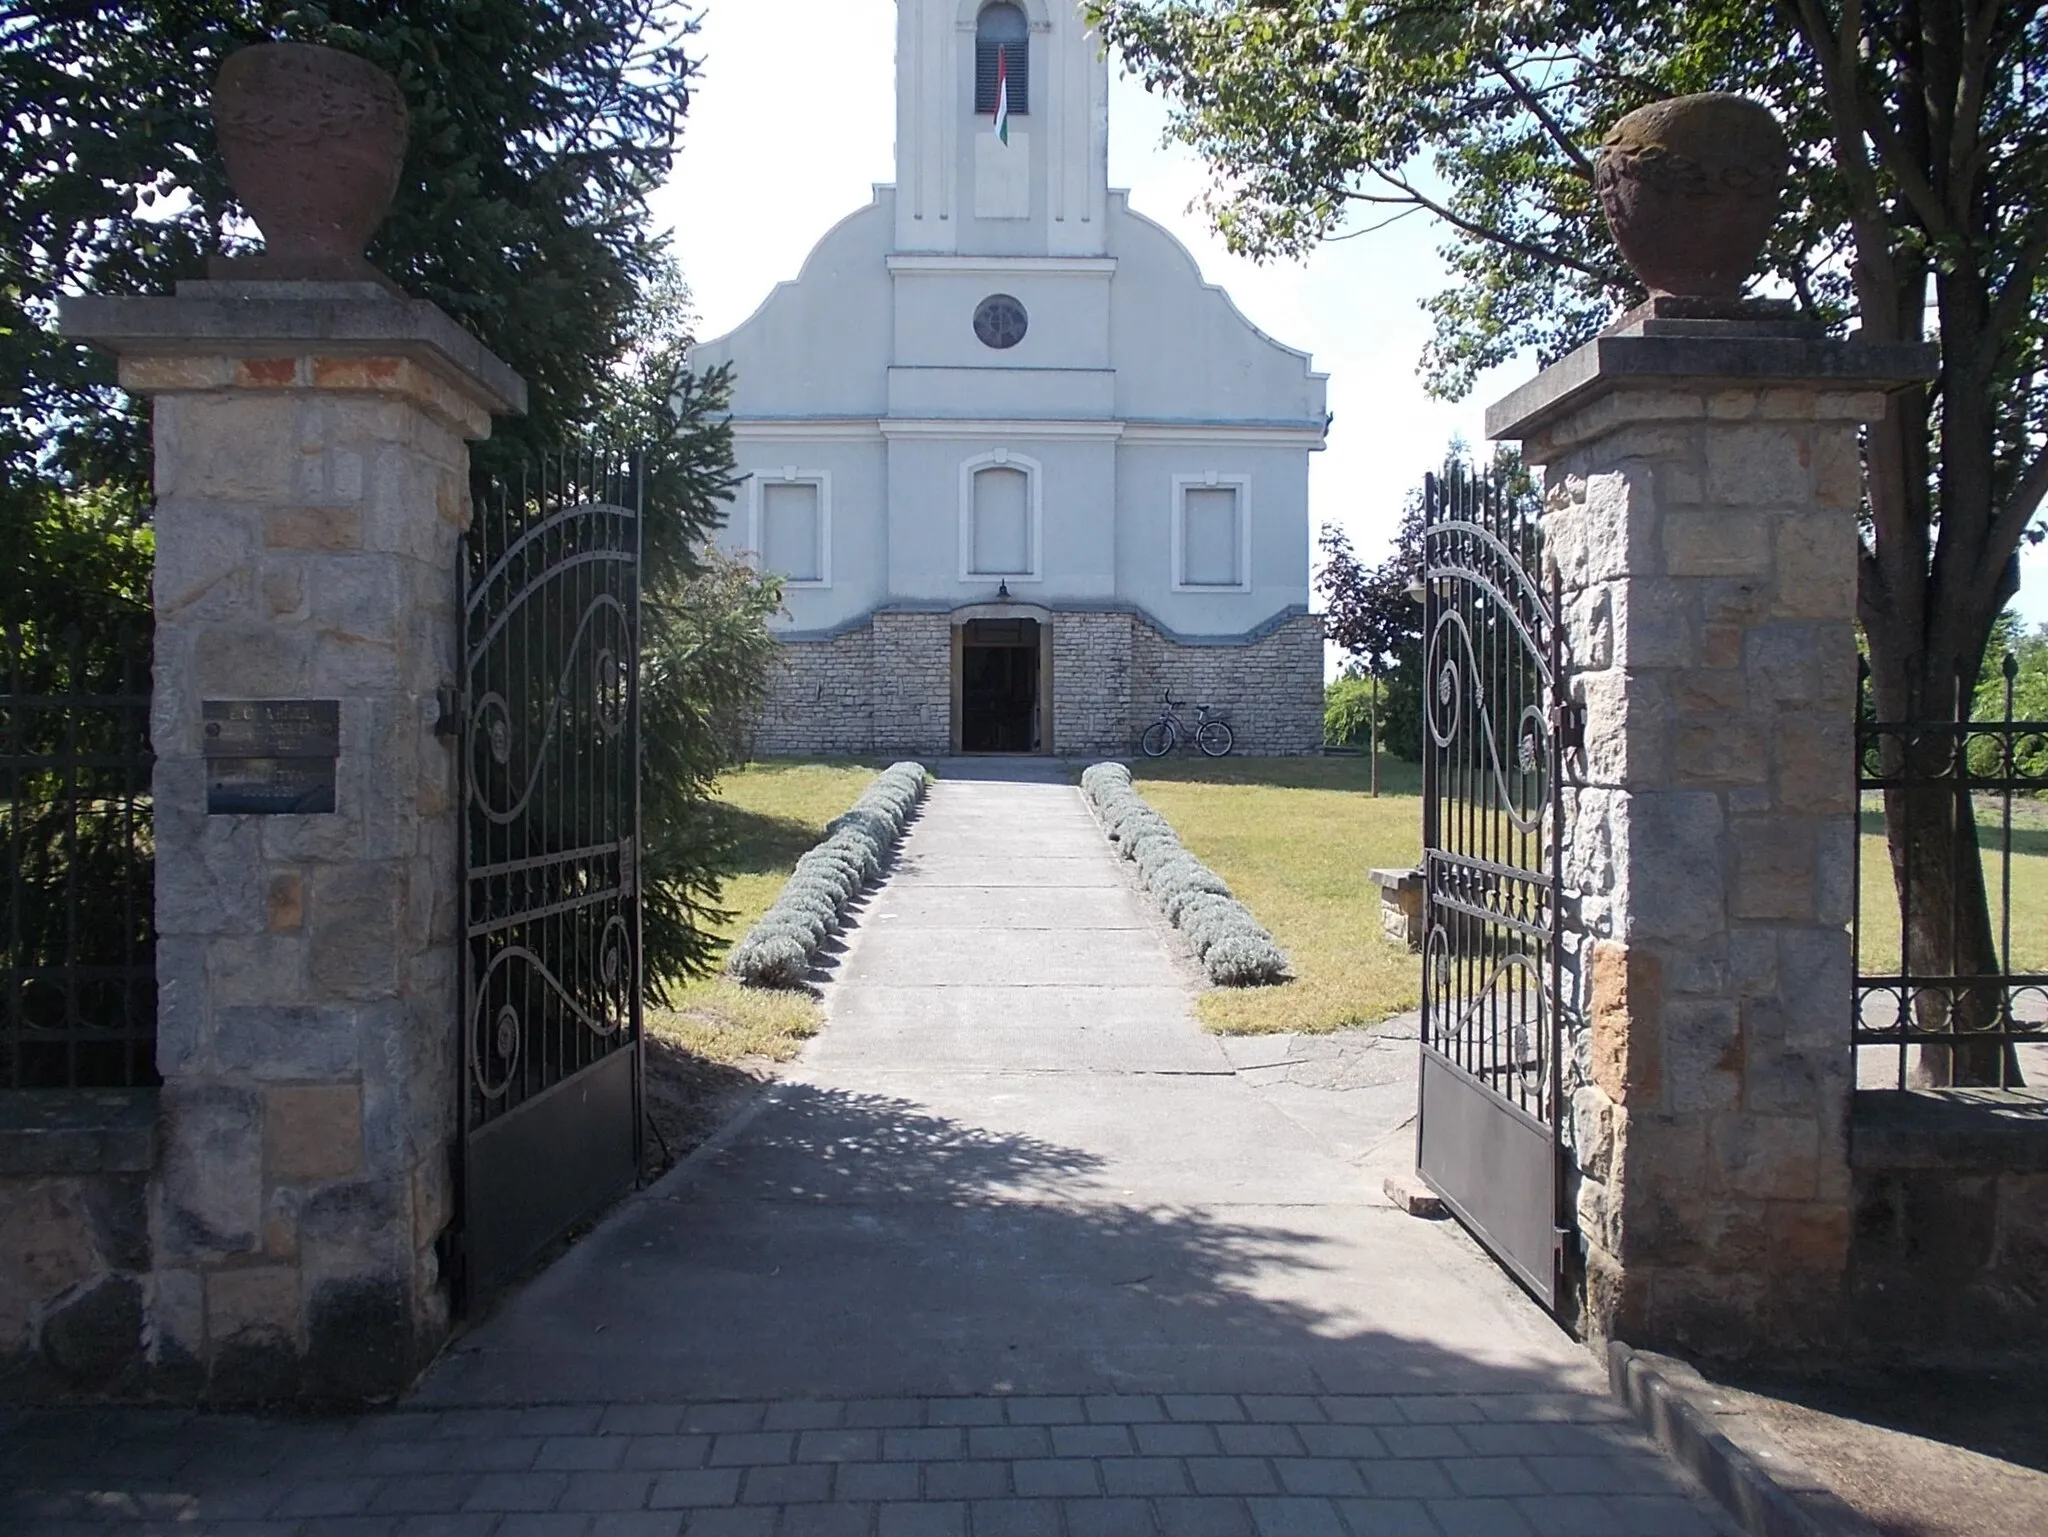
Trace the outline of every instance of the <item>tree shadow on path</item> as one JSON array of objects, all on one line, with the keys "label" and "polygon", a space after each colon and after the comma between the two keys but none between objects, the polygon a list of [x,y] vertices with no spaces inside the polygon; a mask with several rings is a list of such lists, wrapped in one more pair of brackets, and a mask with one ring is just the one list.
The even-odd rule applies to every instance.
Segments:
[{"label": "tree shadow on path", "polygon": [[[992,1464],[1017,1497],[1043,1480],[1072,1480],[1067,1520],[1136,1532],[1248,1531],[1261,1493],[1349,1491],[1356,1499],[1277,1501],[1273,1519],[1321,1519],[1329,1531],[1520,1529],[1697,1536],[1713,1531],[1694,1489],[1634,1431],[1572,1348],[1531,1329],[1530,1306],[1445,1230],[1306,1191],[1291,1205],[1215,1167],[1215,1201],[1142,1200],[1121,1183],[1133,1171],[1127,1146],[1113,1155],[1015,1131],[1008,1084],[992,1074],[974,1125],[894,1095],[795,1084],[613,1216],[467,1336],[398,1409],[348,1417],[277,1419],[179,1410],[104,1410],[0,1416],[0,1525],[35,1535],[82,1516],[129,1526],[304,1514],[464,1508],[510,1487],[552,1500],[575,1474],[543,1471],[550,1447],[599,1468],[623,1511],[660,1498],[659,1468],[719,1466],[721,1449],[804,1459],[803,1426],[844,1429],[870,1456],[924,1463],[925,1488],[961,1457]],[[1372,1252],[1398,1241],[1402,1225],[1429,1238],[1402,1327],[1376,1325]],[[1144,1449],[1160,1497],[1109,1504],[1111,1462]],[[872,1498],[840,1494],[828,1470],[806,1498]]]},{"label": "tree shadow on path", "polygon": [[[987,1107],[972,1126],[901,1098],[789,1082],[736,1134],[633,1201],[460,1343],[421,1387],[422,1401],[532,1401],[549,1396],[673,1398],[1028,1392],[1369,1392],[1494,1381],[1485,1357],[1578,1361],[1574,1349],[1469,1245],[1342,1192],[1317,1192],[1228,1164],[1167,1172],[1177,1197],[1134,1194],[1146,1177],[1093,1151],[999,1128],[1013,1114],[1003,1078],[986,1079]],[[1481,1358],[1465,1359],[1414,1342],[1433,1333],[1482,1341]],[[1140,1163],[1175,1151],[1128,1146]],[[1370,1327],[1383,1314],[1412,1336]]]}]

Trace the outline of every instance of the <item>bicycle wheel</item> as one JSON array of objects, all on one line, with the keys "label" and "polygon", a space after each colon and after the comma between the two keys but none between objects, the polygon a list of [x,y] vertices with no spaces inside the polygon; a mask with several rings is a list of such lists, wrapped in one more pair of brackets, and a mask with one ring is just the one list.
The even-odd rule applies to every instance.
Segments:
[{"label": "bicycle wheel", "polygon": [[1145,729],[1140,740],[1141,751],[1148,757],[1156,758],[1166,755],[1175,744],[1176,732],[1170,722],[1162,720],[1153,723]]},{"label": "bicycle wheel", "polygon": [[1201,724],[1196,733],[1196,744],[1205,755],[1212,757],[1220,757],[1229,754],[1234,745],[1234,736],[1229,726],[1221,720],[1209,720]]}]

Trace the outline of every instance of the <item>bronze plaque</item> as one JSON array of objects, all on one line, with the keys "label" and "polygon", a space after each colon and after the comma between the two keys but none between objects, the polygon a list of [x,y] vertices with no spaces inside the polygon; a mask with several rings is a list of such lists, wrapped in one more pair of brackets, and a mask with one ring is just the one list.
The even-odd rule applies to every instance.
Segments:
[{"label": "bronze plaque", "polygon": [[339,744],[339,701],[330,700],[207,701],[203,701],[203,753],[207,766],[207,809],[210,814],[324,814],[336,811],[335,789]]}]

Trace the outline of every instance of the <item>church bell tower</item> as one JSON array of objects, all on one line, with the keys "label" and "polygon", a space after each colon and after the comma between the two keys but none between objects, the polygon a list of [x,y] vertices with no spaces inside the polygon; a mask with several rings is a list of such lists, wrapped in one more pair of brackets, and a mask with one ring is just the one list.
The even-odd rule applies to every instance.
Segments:
[{"label": "church bell tower", "polygon": [[1083,23],[1074,0],[898,0],[896,183],[896,248],[899,252],[1003,256],[1098,256],[1105,253],[1107,68],[1099,40]]}]

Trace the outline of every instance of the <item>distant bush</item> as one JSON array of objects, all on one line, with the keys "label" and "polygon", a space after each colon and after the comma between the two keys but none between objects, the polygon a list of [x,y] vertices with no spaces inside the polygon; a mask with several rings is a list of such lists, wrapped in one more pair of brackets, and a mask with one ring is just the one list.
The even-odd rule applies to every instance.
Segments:
[{"label": "distant bush", "polygon": [[[1420,688],[1415,667],[1403,663],[1384,672],[1378,686],[1379,746],[1383,754],[1419,763],[1421,753]],[[1324,743],[1369,748],[1372,739],[1373,683],[1369,677],[1349,670],[1325,686]]]},{"label": "distant bush", "polygon": [[1331,745],[1366,746],[1372,731],[1372,684],[1370,679],[1346,674],[1328,683],[1325,690],[1324,741]]},{"label": "distant bush", "polygon": [[[1973,708],[1974,719],[1984,723],[2001,722],[2005,717],[2004,656],[2009,651],[2018,663],[2013,681],[2012,719],[2017,722],[2048,722],[2048,623],[2029,636],[2022,631],[2016,615],[2008,611],[1999,621],[1987,653]],[[2039,779],[2048,775],[2048,735],[2038,731],[2017,734],[2012,741],[2011,773],[2019,777]],[[2006,774],[2000,738],[1988,735],[1972,737],[1968,750],[1970,771],[1984,777]]]},{"label": "distant bush", "polygon": [[1167,821],[1135,793],[1128,768],[1115,762],[1092,765],[1082,776],[1082,789],[1119,854],[1136,862],[1142,882],[1199,955],[1211,980],[1219,985],[1241,986],[1282,981],[1289,975],[1289,962],[1270,935],[1231,894],[1226,883],[1185,849]]},{"label": "distant bush", "polygon": [[818,947],[838,926],[852,900],[880,868],[926,790],[926,772],[921,764],[905,761],[886,768],[847,812],[828,825],[827,836],[798,860],[793,873],[773,905],[730,953],[726,969],[745,985],[792,989],[804,983]]}]

